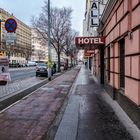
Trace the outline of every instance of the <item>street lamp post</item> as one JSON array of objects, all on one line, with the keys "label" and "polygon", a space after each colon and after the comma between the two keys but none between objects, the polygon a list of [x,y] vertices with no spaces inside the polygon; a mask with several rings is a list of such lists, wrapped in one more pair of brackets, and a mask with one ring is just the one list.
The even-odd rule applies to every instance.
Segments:
[{"label": "street lamp post", "polygon": [[50,82],[51,78],[51,49],[50,36],[50,0],[48,0],[48,79]]}]

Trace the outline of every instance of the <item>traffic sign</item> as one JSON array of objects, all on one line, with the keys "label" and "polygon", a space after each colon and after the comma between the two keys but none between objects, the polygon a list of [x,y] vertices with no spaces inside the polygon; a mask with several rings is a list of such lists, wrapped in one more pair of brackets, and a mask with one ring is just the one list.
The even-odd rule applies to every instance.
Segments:
[{"label": "traffic sign", "polygon": [[17,23],[16,20],[12,18],[8,18],[5,23],[5,28],[7,31],[8,32],[12,33],[13,31],[14,33],[17,27]]},{"label": "traffic sign", "polygon": [[6,33],[5,39],[6,41],[6,45],[14,45],[16,40],[16,33]]},{"label": "traffic sign", "polygon": [[6,33],[5,38],[5,40],[16,40],[16,33]]}]

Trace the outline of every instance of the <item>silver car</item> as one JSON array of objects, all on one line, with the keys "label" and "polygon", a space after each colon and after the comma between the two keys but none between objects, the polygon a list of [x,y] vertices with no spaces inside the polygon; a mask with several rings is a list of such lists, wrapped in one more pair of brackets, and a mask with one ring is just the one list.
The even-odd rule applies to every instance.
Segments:
[{"label": "silver car", "polygon": [[48,74],[48,68],[47,64],[43,63],[38,63],[36,66],[36,76],[46,76],[47,78]]}]

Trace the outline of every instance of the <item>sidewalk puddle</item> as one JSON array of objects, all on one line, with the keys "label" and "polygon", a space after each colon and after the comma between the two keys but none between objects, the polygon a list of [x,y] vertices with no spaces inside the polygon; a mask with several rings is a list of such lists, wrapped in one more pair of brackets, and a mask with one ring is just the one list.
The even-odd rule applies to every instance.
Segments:
[{"label": "sidewalk puddle", "polygon": [[65,81],[61,82],[59,85],[58,83],[58,87],[69,87],[70,85],[69,86],[70,82],[68,81]]},{"label": "sidewalk puddle", "polygon": [[62,87],[69,87],[70,85],[63,84],[65,85],[63,85],[61,84],[57,86]]},{"label": "sidewalk puddle", "polygon": [[40,89],[42,90],[46,90],[48,92],[54,92],[55,89],[53,88],[44,87]]}]

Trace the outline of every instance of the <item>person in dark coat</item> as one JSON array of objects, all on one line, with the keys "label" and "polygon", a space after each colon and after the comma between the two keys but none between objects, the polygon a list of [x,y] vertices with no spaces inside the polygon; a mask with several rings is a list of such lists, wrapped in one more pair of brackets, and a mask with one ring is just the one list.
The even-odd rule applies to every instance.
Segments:
[{"label": "person in dark coat", "polygon": [[53,73],[56,73],[56,64],[54,62],[53,67]]}]

